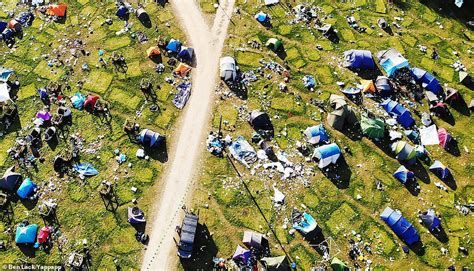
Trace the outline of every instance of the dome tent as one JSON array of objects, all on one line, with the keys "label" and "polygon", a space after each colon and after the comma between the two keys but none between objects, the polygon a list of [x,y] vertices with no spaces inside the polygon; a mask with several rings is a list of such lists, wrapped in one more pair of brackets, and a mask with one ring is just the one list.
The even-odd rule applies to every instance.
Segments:
[{"label": "dome tent", "polygon": [[409,67],[409,63],[408,60],[403,57],[396,49],[392,48],[386,50],[378,52],[377,55],[378,60],[379,58],[379,63],[385,71],[387,73],[388,77],[390,77],[395,74],[396,71],[400,69],[405,67]]},{"label": "dome tent", "polygon": [[182,44],[179,40],[173,39],[171,39],[167,45],[166,48],[166,50],[171,52],[174,53],[179,53],[181,49]]},{"label": "dome tent", "polygon": [[147,57],[149,58],[153,58],[160,55],[161,53],[158,47],[154,46],[150,47],[146,50]]},{"label": "dome tent", "polygon": [[336,143],[331,143],[333,144],[324,145],[319,147],[314,150],[313,155],[312,157],[317,159],[319,160],[318,167],[320,168],[324,168],[329,165],[332,164],[336,164],[336,163],[339,158],[341,154],[341,151],[339,147]]},{"label": "dome tent", "polygon": [[445,128],[439,128],[437,132],[438,132],[439,145],[443,148],[446,149],[449,143],[452,139],[451,133],[450,135]]},{"label": "dome tent", "polygon": [[10,192],[14,191],[18,184],[18,183],[22,181],[22,177],[20,173],[14,172],[14,167],[10,167],[12,168],[7,169],[3,176],[0,180],[0,189],[3,190]]},{"label": "dome tent", "polygon": [[271,122],[271,120],[268,114],[264,112],[262,112],[258,110],[253,110],[250,114],[249,118],[249,122],[252,127],[253,127],[255,131],[264,137],[273,137],[274,133],[274,128]]},{"label": "dome tent", "polygon": [[331,264],[330,264],[333,271],[346,271],[350,270],[347,266],[346,264],[336,257],[334,257],[331,262]]},{"label": "dome tent", "polygon": [[261,23],[266,23],[270,20],[270,16],[266,13],[262,12],[260,12],[256,14],[255,17],[256,20]]},{"label": "dome tent", "polygon": [[16,229],[15,242],[17,244],[31,245],[35,243],[36,241],[36,235],[38,230],[38,226],[37,224],[33,224],[27,225],[20,224]]},{"label": "dome tent", "polygon": [[392,91],[392,89],[389,78],[384,76],[378,76],[376,80],[375,81],[375,85],[378,92],[381,96],[385,97],[390,95]]},{"label": "dome tent", "polygon": [[335,129],[339,130],[343,129],[346,123],[353,125],[358,121],[355,114],[342,96],[331,94],[330,99],[330,103],[332,108],[336,110],[328,114],[327,119],[329,125]]},{"label": "dome tent", "polygon": [[427,227],[429,231],[431,231],[439,229],[441,225],[441,221],[440,220],[436,215],[434,210],[432,209],[428,209],[428,210],[420,214],[419,216],[422,221],[423,224]]},{"label": "dome tent", "polygon": [[164,142],[165,141],[165,137],[156,132],[153,131],[148,129],[144,129],[140,132],[139,136],[139,140],[144,147],[156,148],[160,147]]},{"label": "dome tent", "polygon": [[451,174],[449,169],[438,160],[434,160],[436,161],[429,167],[429,170],[435,174],[438,177],[443,180],[446,180]]},{"label": "dome tent", "polygon": [[362,114],[360,124],[361,122],[361,129],[364,134],[370,138],[375,139],[380,139],[384,137],[385,131],[385,124],[383,120],[378,118],[369,118],[367,114]]},{"label": "dome tent", "polygon": [[416,151],[414,147],[409,144],[405,141],[398,141],[392,144],[392,150],[396,155],[397,160],[401,161],[405,161],[409,163],[412,163],[416,161]]},{"label": "dome tent", "polygon": [[26,178],[22,183],[18,189],[17,192],[17,194],[21,199],[25,199],[32,195],[37,186],[30,178]]},{"label": "dome tent", "polygon": [[321,142],[325,142],[329,140],[329,136],[326,131],[322,123],[320,125],[308,127],[304,132],[304,134],[306,137],[308,143],[313,144],[317,144]]},{"label": "dome tent", "polygon": [[408,170],[405,166],[404,167],[403,165],[399,167],[395,173],[393,173],[393,176],[403,184],[404,184],[408,181],[413,180],[415,176],[413,172]]},{"label": "dome tent", "polygon": [[275,52],[277,52],[283,49],[283,45],[282,41],[276,38],[271,38],[266,42],[265,46],[271,50]]},{"label": "dome tent", "polygon": [[372,53],[370,51],[366,50],[356,50],[352,49],[344,52],[344,61],[343,66],[347,68],[354,69],[368,69],[370,70],[375,68],[375,64],[372,57]]},{"label": "dome tent", "polygon": [[380,216],[381,218],[403,241],[409,245],[412,245],[420,240],[419,234],[413,225],[407,220],[402,215],[402,214],[394,210],[387,206]]}]

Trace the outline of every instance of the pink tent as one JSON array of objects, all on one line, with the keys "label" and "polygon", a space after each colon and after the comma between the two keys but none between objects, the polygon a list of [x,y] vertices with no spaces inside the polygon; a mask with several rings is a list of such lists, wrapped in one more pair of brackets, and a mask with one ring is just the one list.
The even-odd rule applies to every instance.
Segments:
[{"label": "pink tent", "polygon": [[49,227],[44,226],[40,231],[38,237],[38,243],[41,244],[45,243],[48,239],[50,234],[50,230]]},{"label": "pink tent", "polygon": [[439,128],[438,131],[439,145],[445,149],[451,139],[451,135],[447,132],[447,130],[443,128]]}]

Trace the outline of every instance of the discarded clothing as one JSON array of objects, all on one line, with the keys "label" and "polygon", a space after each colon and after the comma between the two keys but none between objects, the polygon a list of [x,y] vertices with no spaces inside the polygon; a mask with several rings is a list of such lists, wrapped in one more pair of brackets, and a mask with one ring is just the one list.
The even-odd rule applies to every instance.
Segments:
[{"label": "discarded clothing", "polygon": [[232,156],[243,164],[248,168],[249,168],[252,163],[256,162],[257,158],[257,155],[255,151],[251,145],[246,141],[244,137],[240,136],[234,141],[233,141],[229,147],[229,150]]},{"label": "discarded clothing", "polygon": [[173,100],[173,104],[179,109],[185,108],[184,107],[188,100],[191,94],[191,84],[190,82],[186,82],[178,85],[176,88],[178,91],[178,92],[174,98]]}]

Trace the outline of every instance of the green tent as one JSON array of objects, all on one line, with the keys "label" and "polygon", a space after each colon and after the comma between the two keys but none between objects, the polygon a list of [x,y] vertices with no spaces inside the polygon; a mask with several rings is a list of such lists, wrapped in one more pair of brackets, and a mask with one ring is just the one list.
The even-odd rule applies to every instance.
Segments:
[{"label": "green tent", "polygon": [[335,257],[334,257],[331,262],[331,268],[335,271],[342,271],[349,270],[349,269],[344,262],[343,262],[339,259]]},{"label": "green tent", "polygon": [[279,51],[283,48],[283,44],[279,39],[275,38],[270,38],[266,43],[266,47],[270,49],[275,52]]},{"label": "green tent", "polygon": [[290,265],[289,265],[287,257],[283,255],[284,256],[272,257],[265,257],[261,259],[261,261],[264,265],[267,271],[286,271],[290,270]]},{"label": "green tent", "polygon": [[362,131],[364,134],[370,138],[375,139],[380,139],[384,137],[385,125],[384,121],[378,118],[369,118],[366,114],[362,114],[361,119],[361,123],[360,121]]}]

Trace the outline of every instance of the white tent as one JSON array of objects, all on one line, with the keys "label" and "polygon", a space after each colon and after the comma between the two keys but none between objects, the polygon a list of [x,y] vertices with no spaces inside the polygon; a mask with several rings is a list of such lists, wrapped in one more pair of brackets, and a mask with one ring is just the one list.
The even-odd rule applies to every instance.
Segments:
[{"label": "white tent", "polygon": [[279,2],[279,0],[264,0],[265,5],[268,5],[266,6],[271,5],[278,4]]},{"label": "white tent", "polygon": [[425,146],[430,145],[437,145],[439,144],[439,140],[438,133],[437,129],[435,125],[431,125],[431,126],[424,128],[423,128],[419,130],[420,132],[421,144]]},{"label": "white tent", "polygon": [[333,143],[332,144],[324,145],[319,147],[314,150],[313,157],[319,160],[318,167],[320,168],[324,168],[329,165],[332,164],[336,164],[337,161],[341,154],[341,151],[337,144]]},{"label": "white tent", "polygon": [[9,91],[10,93],[10,88],[7,83],[0,83],[0,102],[4,102],[9,100],[11,99],[10,96]]}]

